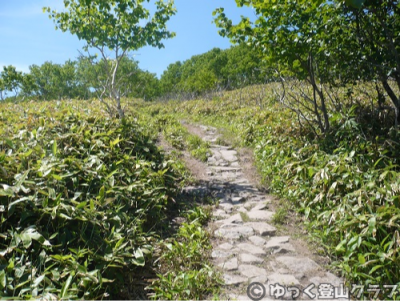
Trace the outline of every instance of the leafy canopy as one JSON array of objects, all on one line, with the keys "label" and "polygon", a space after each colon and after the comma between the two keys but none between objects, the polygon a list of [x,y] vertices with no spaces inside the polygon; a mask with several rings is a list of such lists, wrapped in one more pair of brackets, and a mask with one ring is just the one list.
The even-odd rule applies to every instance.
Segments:
[{"label": "leafy canopy", "polygon": [[165,2],[161,0],[155,2],[156,10],[154,14],[150,19],[150,10],[146,8],[142,5],[150,0],[139,0],[135,1],[129,0],[64,0],[64,4],[68,11],[58,12],[47,7],[43,10],[48,12],[50,18],[54,19],[56,24],[56,28],[76,34],[78,38],[87,42],[87,46],[102,49],[105,47],[115,51],[122,50],[123,52],[131,50],[136,50],[144,46],[148,45],[161,48],[165,46],[161,42],[163,39],[175,37],[175,33],[168,31],[165,24],[176,11],[172,1]]}]

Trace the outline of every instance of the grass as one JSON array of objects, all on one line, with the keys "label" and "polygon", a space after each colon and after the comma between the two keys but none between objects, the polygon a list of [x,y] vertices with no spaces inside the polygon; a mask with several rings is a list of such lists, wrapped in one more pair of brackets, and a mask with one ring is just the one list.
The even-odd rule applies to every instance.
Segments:
[{"label": "grass", "polygon": [[[179,201],[179,192],[187,181],[188,172],[177,156],[168,157],[156,147],[155,141],[159,131],[156,121],[145,115],[138,116],[135,111],[127,111],[125,120],[112,120],[104,113],[100,102],[70,101],[28,102],[0,104],[0,208],[5,208],[0,211],[0,298],[20,299],[54,298],[83,299],[127,299],[138,298],[131,291],[141,290],[145,299],[143,279],[160,276],[150,289],[156,294],[161,289],[166,294],[174,294],[175,287],[162,284],[165,279],[177,274],[193,293],[189,298],[203,298],[217,289],[214,281],[217,277],[208,263],[209,236],[201,227],[208,219],[209,212],[198,203],[191,203],[189,209],[183,199]],[[187,259],[179,265],[170,266],[159,256],[171,244],[176,246],[175,254],[185,255]],[[187,221],[176,234],[171,221],[183,212]],[[178,126],[176,131],[172,130],[171,135],[180,131]],[[168,270],[170,275],[160,272]]]}]

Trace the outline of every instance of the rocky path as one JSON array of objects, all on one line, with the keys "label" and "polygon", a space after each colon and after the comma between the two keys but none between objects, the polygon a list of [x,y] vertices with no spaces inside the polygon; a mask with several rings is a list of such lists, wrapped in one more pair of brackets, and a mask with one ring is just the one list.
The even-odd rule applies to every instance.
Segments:
[{"label": "rocky path", "polygon": [[309,257],[305,257],[303,252],[299,252],[291,242],[290,234],[282,236],[277,235],[277,229],[272,225],[271,220],[274,214],[269,208],[272,197],[258,190],[245,178],[240,165],[237,152],[229,146],[215,145],[218,135],[215,128],[201,126],[204,132],[203,139],[210,142],[212,154],[208,159],[206,172],[209,179],[209,189],[213,190],[219,201],[213,213],[214,220],[211,226],[214,236],[214,248],[212,254],[214,264],[221,269],[225,283],[221,298],[235,300],[250,300],[249,294],[252,294],[253,300],[302,299],[336,299],[340,296],[342,287],[342,280],[324,269]]}]

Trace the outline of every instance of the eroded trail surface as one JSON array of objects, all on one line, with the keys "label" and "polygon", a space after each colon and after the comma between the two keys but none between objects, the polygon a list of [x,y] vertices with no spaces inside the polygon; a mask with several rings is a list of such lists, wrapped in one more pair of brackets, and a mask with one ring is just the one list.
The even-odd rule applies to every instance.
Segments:
[{"label": "eroded trail surface", "polygon": [[[235,300],[250,300],[247,290],[250,283],[258,282],[265,287],[265,297],[262,296],[262,287],[253,287],[253,295],[261,300],[291,299],[295,298],[300,299],[318,299],[324,296],[328,299],[334,299],[334,293],[337,298],[341,291],[334,291],[333,287],[340,288],[343,281],[333,274],[327,271],[309,257],[304,255],[304,250],[298,250],[296,244],[291,241],[290,232],[283,236],[277,234],[277,229],[272,225],[271,220],[274,212],[269,209],[272,196],[262,192],[249,182],[242,170],[237,151],[228,146],[216,145],[218,136],[216,128],[201,126],[197,129],[202,131],[203,140],[210,141],[212,154],[208,159],[207,166],[204,172],[208,179],[208,186],[219,199],[219,203],[213,212],[214,220],[211,226],[214,235],[213,242],[214,247],[212,255],[215,266],[220,267],[223,272],[223,277],[225,284],[221,298]],[[307,293],[302,292],[307,288]]]}]

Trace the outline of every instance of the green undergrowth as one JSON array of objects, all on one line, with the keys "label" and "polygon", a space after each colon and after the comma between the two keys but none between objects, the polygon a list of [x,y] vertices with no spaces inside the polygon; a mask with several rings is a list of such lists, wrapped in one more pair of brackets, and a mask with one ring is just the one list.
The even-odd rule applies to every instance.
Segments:
[{"label": "green undergrowth", "polygon": [[211,216],[211,212],[210,207],[198,207],[186,212],[186,220],[180,227],[176,236],[165,241],[162,248],[162,254],[157,261],[160,265],[162,273],[158,275],[159,279],[154,282],[151,288],[154,290],[153,299],[182,300],[202,300],[219,293],[219,288],[222,283],[220,274],[214,270],[212,264],[209,259],[212,247],[210,243],[209,233],[204,228]]},{"label": "green undergrowth", "polygon": [[[124,120],[111,120],[105,115],[99,102],[74,101],[50,102],[23,102],[16,104],[6,103],[1,105],[0,126],[0,299],[56,298],[61,299],[132,299],[131,295],[127,288],[135,287],[136,280],[157,273],[159,268],[154,263],[164,246],[164,240],[172,243],[185,237],[184,233],[200,224],[194,219],[174,238],[169,238],[173,232],[170,219],[182,213],[177,198],[185,182],[185,169],[182,163],[172,160],[161,152],[154,143],[156,129],[139,124],[130,110]],[[198,236],[194,229],[192,243],[197,243],[198,254],[209,248],[205,236]],[[198,281],[197,297],[211,290]],[[198,265],[186,268],[188,275],[202,271]],[[198,210],[198,205],[193,204],[190,210]],[[152,291],[158,292],[157,280]],[[199,255],[195,259],[205,262]],[[165,288],[166,295],[169,288]]]},{"label": "green undergrowth", "polygon": [[206,162],[210,154],[210,144],[204,141],[198,136],[190,133],[186,128],[179,120],[178,118],[170,114],[159,113],[161,109],[157,108],[154,110],[139,110],[140,114],[138,116],[139,123],[149,126],[161,133],[168,142],[175,148],[179,150],[188,150],[192,156],[204,162]]},{"label": "green undergrowth", "polygon": [[[247,87],[247,99],[238,101],[236,90],[210,100],[198,100],[150,104],[137,103],[145,110],[161,116],[172,114],[178,118],[182,118],[223,128],[235,138],[237,144],[254,147],[258,167],[266,183],[272,192],[291,201],[292,205],[305,215],[310,232],[316,236],[334,261],[333,263],[346,279],[348,284],[377,285],[382,289],[380,297],[388,299],[398,299],[400,295],[399,290],[390,297],[388,291],[383,285],[400,285],[400,166],[400,133],[398,129],[384,127],[375,116],[362,114],[365,108],[361,102],[356,106],[344,106],[342,112],[330,114],[331,130],[318,138],[306,126],[300,127],[295,115],[280,106],[272,92],[265,95],[262,108],[251,96],[256,95],[260,87]],[[365,292],[364,297],[369,299],[371,292]]]}]

